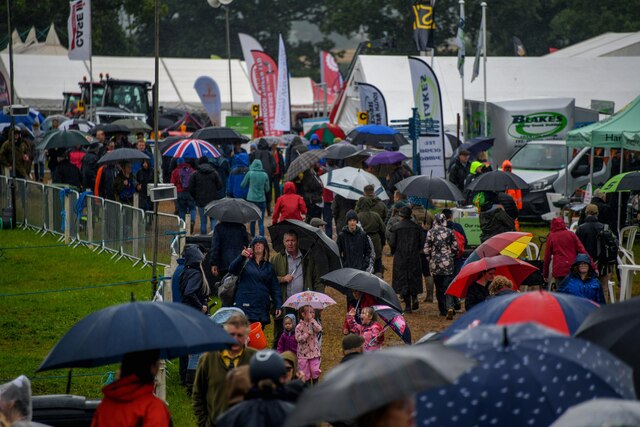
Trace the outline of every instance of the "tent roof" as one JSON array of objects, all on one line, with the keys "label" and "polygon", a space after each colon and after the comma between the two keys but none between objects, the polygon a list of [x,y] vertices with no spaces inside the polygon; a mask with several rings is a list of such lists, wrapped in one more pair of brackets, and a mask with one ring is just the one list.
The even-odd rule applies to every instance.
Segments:
[{"label": "tent roof", "polygon": [[592,58],[606,56],[640,56],[640,32],[626,33],[618,33],[608,32],[581,42],[556,51],[545,56],[548,57],[583,57]]},{"label": "tent roof", "polygon": [[640,95],[637,98],[619,112],[606,119],[578,129],[569,132],[567,136],[567,145],[577,147],[619,147],[636,150],[640,150]]},{"label": "tent roof", "polygon": [[313,108],[314,101],[313,80],[307,77],[292,77],[289,82],[291,105],[292,110],[300,110]]}]

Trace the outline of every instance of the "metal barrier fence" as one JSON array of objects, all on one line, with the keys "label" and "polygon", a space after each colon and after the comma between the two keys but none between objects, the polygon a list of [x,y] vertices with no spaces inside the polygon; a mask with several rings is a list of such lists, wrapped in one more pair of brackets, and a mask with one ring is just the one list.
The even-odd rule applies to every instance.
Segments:
[{"label": "metal barrier fence", "polygon": [[[85,245],[97,251],[111,253],[113,258],[127,258],[145,266],[151,263],[153,255],[154,214],[141,209],[90,195],[59,187],[16,178],[16,204],[15,208],[17,225],[36,230],[44,234],[52,234],[72,245]],[[180,254],[179,246],[180,236],[185,233],[185,223],[177,216],[159,212],[158,263],[168,267],[172,255]],[[10,178],[0,175],[0,209],[10,207]]]}]

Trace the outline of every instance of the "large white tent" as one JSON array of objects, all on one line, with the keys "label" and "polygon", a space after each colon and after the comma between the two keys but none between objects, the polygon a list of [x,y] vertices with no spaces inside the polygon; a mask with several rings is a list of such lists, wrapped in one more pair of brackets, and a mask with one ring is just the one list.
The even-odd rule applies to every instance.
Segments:
[{"label": "large white tent", "polygon": [[[615,101],[616,111],[631,101],[640,94],[640,80],[637,75],[640,64],[640,57],[557,58],[553,57],[489,57],[487,61],[487,101],[498,101],[547,97],[562,97],[575,98],[576,106],[589,108],[592,99]],[[347,85],[347,90],[339,106],[335,122],[346,130],[357,126],[356,113],[360,108],[357,86],[358,81],[375,85],[385,96],[389,120],[407,120],[411,115],[411,109],[414,105],[408,60],[406,56],[374,56],[364,55],[359,57]],[[456,123],[456,115],[462,112],[462,87],[456,57],[436,57],[433,61],[433,68],[441,86],[445,127],[450,127]],[[483,100],[483,74],[470,84],[474,58],[467,58],[465,65],[465,99]],[[431,66],[431,58],[421,58]]]},{"label": "large white tent", "polygon": [[618,33],[608,32],[548,54],[547,57],[587,57],[591,58],[607,56],[640,56],[640,32],[624,33]]}]

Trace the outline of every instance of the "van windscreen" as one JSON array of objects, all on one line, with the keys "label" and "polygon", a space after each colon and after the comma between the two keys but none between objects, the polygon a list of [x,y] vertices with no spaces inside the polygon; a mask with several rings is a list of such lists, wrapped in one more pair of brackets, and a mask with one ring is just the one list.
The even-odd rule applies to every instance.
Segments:
[{"label": "van windscreen", "polygon": [[518,151],[514,155],[510,160],[514,169],[518,169],[557,170],[565,167],[567,154],[565,145],[550,145],[530,143],[524,146]]}]

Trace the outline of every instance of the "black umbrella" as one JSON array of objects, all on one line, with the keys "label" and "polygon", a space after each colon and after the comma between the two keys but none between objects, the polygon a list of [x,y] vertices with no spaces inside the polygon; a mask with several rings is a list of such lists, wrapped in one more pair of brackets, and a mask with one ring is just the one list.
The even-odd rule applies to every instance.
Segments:
[{"label": "black umbrella", "polygon": [[322,275],[335,270],[341,269],[342,265],[339,250],[337,243],[327,236],[323,231],[304,222],[297,220],[288,219],[275,225],[268,227],[273,247],[278,252],[284,251],[283,236],[289,230],[294,230],[298,236],[298,247],[305,251],[311,251],[308,255],[314,259],[318,268],[318,273]]},{"label": "black umbrella", "polygon": [[142,152],[136,149],[124,148],[119,148],[105,154],[98,162],[99,163],[116,162],[133,161],[137,161],[150,160],[149,156]]},{"label": "black umbrella", "polygon": [[387,126],[377,125],[363,125],[354,129],[347,135],[347,139],[354,145],[366,145],[378,148],[399,148],[399,146],[408,144],[408,142],[404,136],[397,130]]},{"label": "black umbrella", "polygon": [[342,142],[330,146],[325,149],[325,158],[330,159],[339,160],[344,159],[351,156],[361,152],[357,147],[347,142]]},{"label": "black umbrella", "polygon": [[122,126],[126,128],[131,132],[136,133],[142,132],[143,133],[147,133],[153,131],[152,127],[147,124],[147,123],[140,120],[128,118],[129,119],[120,119],[113,122],[114,125]]},{"label": "black umbrella", "polygon": [[470,191],[484,191],[501,192],[510,189],[517,189],[526,190],[530,187],[524,180],[514,173],[501,171],[493,171],[489,172],[483,173],[472,181],[466,189]]},{"label": "black umbrella", "polygon": [[431,199],[450,200],[455,201],[464,200],[465,197],[456,186],[449,181],[443,178],[423,175],[419,175],[406,178],[396,184],[395,187],[402,193],[406,195]]},{"label": "black umbrella", "polygon": [[207,127],[198,130],[191,135],[191,138],[204,140],[214,144],[228,144],[245,143],[246,139],[236,131],[233,129],[225,127]]},{"label": "black umbrella", "polygon": [[369,294],[402,313],[401,302],[392,287],[374,274],[351,268],[343,268],[326,274],[321,277],[327,284],[346,294],[348,289],[361,291]]},{"label": "black umbrella", "polygon": [[242,199],[225,197],[225,198],[210,202],[205,208],[205,215],[214,218],[219,221],[224,222],[228,222],[244,224],[250,222],[259,220],[261,217],[261,210],[255,205]]},{"label": "black umbrella", "polygon": [[494,137],[477,137],[469,140],[464,143],[459,145],[455,150],[451,157],[452,159],[456,159],[458,156],[460,151],[465,150],[469,151],[474,159],[480,152],[490,149],[493,146],[495,139]]},{"label": "black umbrella", "polygon": [[323,421],[330,422],[351,420],[394,401],[408,397],[417,392],[424,391],[451,384],[456,378],[475,365],[473,360],[439,343],[433,343],[422,346],[408,346],[388,348],[372,353],[357,357],[332,369],[317,386],[306,389],[301,396],[294,411],[288,417],[285,426],[292,427],[316,424]]},{"label": "black umbrella", "polygon": [[104,124],[97,125],[91,129],[91,134],[95,136],[100,129],[107,135],[111,135],[119,133],[126,134],[131,134],[130,130],[126,127],[118,124],[112,123]]},{"label": "black umbrella", "polygon": [[85,146],[94,142],[94,138],[88,134],[85,133],[78,130],[53,130],[46,133],[40,143],[38,144],[37,149],[41,150],[57,148],[65,148],[79,146]]},{"label": "black umbrella", "polygon": [[224,349],[237,343],[224,329],[196,310],[183,304],[149,302],[133,302],[104,308],[87,316],[74,325],[57,343],[39,367],[38,371],[72,367],[93,367],[119,362],[124,354],[148,350],[159,350],[161,359],[171,359],[179,356],[207,351]]}]

